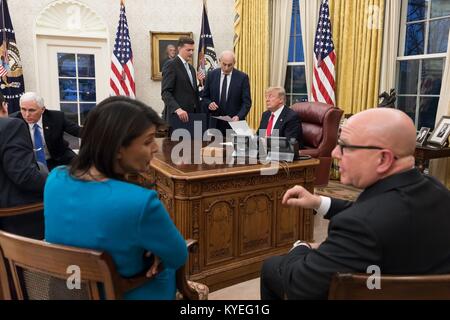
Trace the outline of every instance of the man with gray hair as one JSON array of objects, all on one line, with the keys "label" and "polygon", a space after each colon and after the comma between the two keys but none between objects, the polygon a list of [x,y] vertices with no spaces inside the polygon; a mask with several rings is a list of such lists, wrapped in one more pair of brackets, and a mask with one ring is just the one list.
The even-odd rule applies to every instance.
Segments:
[{"label": "man with gray hair", "polygon": [[53,110],[46,110],[43,98],[34,92],[26,92],[20,99],[20,111],[11,115],[11,117],[22,119],[27,123],[35,152],[37,161],[46,166],[50,170],[57,166],[69,164],[76,155],[68,146],[68,142],[63,137],[65,132],[75,137],[80,137],[80,127],[66,118],[64,112]]},{"label": "man with gray hair", "polygon": [[[249,112],[252,104],[250,90],[249,79],[248,75],[234,68],[235,62],[235,54],[231,51],[223,51],[219,57],[220,69],[218,68],[208,73],[202,95],[203,109],[208,111],[211,116],[227,116],[231,117],[233,121],[237,121],[244,120]],[[224,136],[227,129],[231,129],[227,122],[211,118],[209,127],[219,129]]]}]

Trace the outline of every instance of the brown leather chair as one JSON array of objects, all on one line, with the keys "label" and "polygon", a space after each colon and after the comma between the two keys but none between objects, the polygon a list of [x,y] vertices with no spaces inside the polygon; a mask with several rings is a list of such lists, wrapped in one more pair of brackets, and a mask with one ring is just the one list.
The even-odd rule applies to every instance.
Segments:
[{"label": "brown leather chair", "polygon": [[297,112],[302,124],[303,138],[304,149],[300,150],[300,155],[309,155],[320,160],[320,164],[316,170],[316,175],[315,186],[325,186],[328,184],[332,160],[331,153],[337,143],[337,137],[339,125],[343,112],[343,110],[327,104],[315,102],[303,102],[292,105],[291,109]]},{"label": "brown leather chair", "polygon": [[[112,257],[105,252],[52,244],[42,241],[27,238],[0,231],[0,284],[4,299],[34,300],[71,299],[81,300],[121,299],[124,293],[152,280],[145,276],[145,272],[132,278],[123,278],[117,273]],[[184,265],[177,270],[176,281],[177,287],[183,298],[190,300],[207,299],[207,293],[203,296],[195,289],[199,288],[186,280]],[[78,266],[81,271],[81,288],[76,290],[68,290],[66,282],[71,275],[67,268],[73,265]],[[188,248],[192,249],[196,241],[191,239],[187,243]]]},{"label": "brown leather chair", "polygon": [[368,278],[372,275],[364,274],[338,273],[333,276],[331,284],[328,298],[332,300],[450,300],[450,275],[423,275],[419,276],[407,275],[397,276],[389,275],[382,275],[380,278],[380,289],[368,289],[367,280],[372,284],[372,279]]}]

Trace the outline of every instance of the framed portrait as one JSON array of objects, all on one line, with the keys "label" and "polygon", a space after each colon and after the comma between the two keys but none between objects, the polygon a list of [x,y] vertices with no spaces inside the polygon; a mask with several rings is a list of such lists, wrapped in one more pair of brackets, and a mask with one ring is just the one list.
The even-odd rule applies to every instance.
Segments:
[{"label": "framed portrait", "polygon": [[438,124],[432,133],[431,136],[428,141],[431,144],[438,145],[442,147],[445,146],[445,145],[450,134],[450,116],[443,116],[440,120]]},{"label": "framed portrait", "polygon": [[416,139],[416,145],[420,146],[424,145],[427,140],[427,137],[430,130],[430,128],[426,127],[422,127],[418,133]]},{"label": "framed portrait", "polygon": [[162,69],[164,65],[167,61],[172,59],[178,55],[177,48],[178,39],[183,36],[189,37],[193,37],[193,32],[154,32],[150,31],[151,47],[151,80],[162,80]]}]

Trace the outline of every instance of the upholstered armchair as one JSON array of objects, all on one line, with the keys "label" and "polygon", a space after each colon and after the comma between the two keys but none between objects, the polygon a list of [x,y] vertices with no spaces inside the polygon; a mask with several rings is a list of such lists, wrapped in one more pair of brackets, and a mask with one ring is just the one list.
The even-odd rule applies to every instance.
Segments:
[{"label": "upholstered armchair", "polygon": [[303,149],[299,150],[301,155],[309,155],[320,160],[320,164],[316,171],[316,175],[315,186],[324,186],[328,184],[332,160],[331,153],[337,142],[337,137],[340,120],[344,111],[329,104],[314,102],[303,102],[292,105],[291,109],[297,113],[302,123],[303,139]]}]

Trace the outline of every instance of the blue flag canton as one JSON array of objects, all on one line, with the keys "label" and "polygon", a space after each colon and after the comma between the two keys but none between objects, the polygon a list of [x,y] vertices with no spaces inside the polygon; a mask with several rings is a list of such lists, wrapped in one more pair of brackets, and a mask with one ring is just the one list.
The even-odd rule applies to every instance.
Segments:
[{"label": "blue flag canton", "polygon": [[334,49],[334,45],[332,39],[332,34],[330,16],[330,12],[329,7],[328,0],[322,2],[320,10],[320,16],[317,28],[315,40],[314,52],[316,56],[318,61],[324,60]]},{"label": "blue flag canton", "polygon": [[123,65],[127,63],[132,57],[131,41],[130,39],[129,32],[126,15],[125,10],[125,6],[122,4],[121,6],[119,23],[117,31],[116,36],[113,54],[115,55],[119,62]]}]

